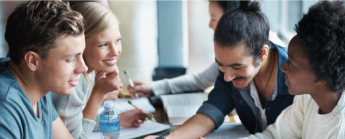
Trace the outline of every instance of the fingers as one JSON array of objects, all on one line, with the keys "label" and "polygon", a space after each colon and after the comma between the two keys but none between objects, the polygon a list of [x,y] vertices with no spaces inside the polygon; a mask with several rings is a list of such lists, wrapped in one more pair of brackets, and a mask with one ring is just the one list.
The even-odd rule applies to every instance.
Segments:
[{"label": "fingers", "polygon": [[127,88],[130,94],[132,94],[134,97],[135,93],[134,95],[135,90],[129,85],[128,84]]},{"label": "fingers", "polygon": [[154,115],[151,113],[147,113],[150,115],[152,115],[150,116],[154,118]]},{"label": "fingers", "polygon": [[121,84],[122,86],[121,80],[118,75],[118,71],[115,71],[111,73],[108,73],[106,79],[112,82],[113,84],[114,85],[115,85],[116,90],[120,90],[121,88]]},{"label": "fingers", "polygon": [[140,120],[136,120],[132,125],[134,127],[141,127],[139,126],[145,122],[146,121],[142,120],[138,119]]},{"label": "fingers", "polygon": [[121,87],[117,90],[120,92],[123,92],[122,86],[123,88],[123,83],[121,81],[119,87]]},{"label": "fingers", "polygon": [[147,96],[142,92],[137,92],[139,96],[140,97],[142,97]]},{"label": "fingers", "polygon": [[95,81],[98,81],[104,77],[102,77],[103,75],[105,73],[101,71],[96,74]]},{"label": "fingers", "polygon": [[115,72],[107,73],[106,76],[108,78],[112,78],[112,79],[116,77],[117,75],[118,77],[118,71],[113,71]]},{"label": "fingers", "polygon": [[148,117],[145,115],[148,114],[153,118],[154,118],[154,115],[150,113],[149,113],[146,111],[141,110],[139,114],[140,114],[139,117],[140,120],[141,118],[142,122],[142,123],[148,120]]},{"label": "fingers", "polygon": [[[120,93],[124,91],[123,90],[121,86],[120,86],[117,91]],[[122,84],[122,83],[121,82],[121,84]]]},{"label": "fingers", "polygon": [[139,123],[135,123],[134,122],[133,127],[140,127],[140,124]]},{"label": "fingers", "polygon": [[123,90],[120,88],[121,84],[122,84],[117,71],[111,72],[112,73],[107,73],[106,76],[103,77],[103,76],[105,72],[100,71],[100,72],[97,73],[95,79],[96,82],[95,83],[94,89],[98,91],[95,91],[101,93],[106,93],[111,92],[116,90],[121,91]]},{"label": "fingers", "polygon": [[144,83],[139,81],[135,81],[133,82],[134,86],[143,84]]},{"label": "fingers", "polygon": [[141,86],[136,86],[133,88],[129,85],[128,84],[127,88],[130,94],[132,94],[132,96],[135,96],[135,92],[137,92],[140,98],[141,97],[146,95],[142,92],[141,91]]}]

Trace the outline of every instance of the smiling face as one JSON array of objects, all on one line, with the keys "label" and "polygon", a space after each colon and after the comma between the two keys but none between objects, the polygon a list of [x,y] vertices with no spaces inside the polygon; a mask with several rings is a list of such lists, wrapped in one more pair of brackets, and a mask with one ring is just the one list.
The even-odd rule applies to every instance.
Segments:
[{"label": "smiling face", "polygon": [[51,91],[58,94],[63,95],[67,95],[73,92],[74,87],[78,85],[78,80],[80,76],[80,73],[83,73],[87,71],[87,68],[82,57],[82,54],[85,48],[85,38],[83,34],[78,36],[73,36],[71,35],[58,38],[55,42],[55,47],[48,52],[48,56],[44,59],[39,59],[39,63],[34,75],[38,82],[40,86],[46,91]]},{"label": "smiling face", "polygon": [[312,91],[315,87],[316,83],[316,78],[311,68],[302,45],[297,36],[293,37],[289,44],[288,49],[288,54],[289,56],[286,62],[281,68],[281,69],[285,74],[285,79],[286,79],[285,83],[288,87],[288,90],[291,95],[308,94],[310,94],[316,91]]},{"label": "smiling face", "polygon": [[250,82],[251,82],[258,72],[260,68],[260,66],[255,67],[254,65],[254,61],[253,56],[249,56],[247,53],[246,47],[244,43],[240,43],[238,46],[232,47],[222,47],[215,43],[215,51],[216,61],[218,64],[219,68],[224,74],[224,80],[227,82],[233,81],[232,82],[235,88],[239,89],[243,89],[247,87]]},{"label": "smiling face", "polygon": [[114,72],[116,69],[116,64],[122,50],[121,39],[121,35],[120,33],[118,24],[114,24],[114,25],[110,27],[110,28],[91,37],[87,39],[86,40],[86,47],[84,52],[84,56],[85,62],[89,69],[88,73],[94,70],[96,70],[106,72]]},{"label": "smiling face", "polygon": [[209,28],[212,28],[213,30],[214,32],[216,28],[219,20],[222,16],[224,13],[223,9],[219,6],[217,2],[212,1],[210,2],[209,3],[209,13],[210,17]]}]

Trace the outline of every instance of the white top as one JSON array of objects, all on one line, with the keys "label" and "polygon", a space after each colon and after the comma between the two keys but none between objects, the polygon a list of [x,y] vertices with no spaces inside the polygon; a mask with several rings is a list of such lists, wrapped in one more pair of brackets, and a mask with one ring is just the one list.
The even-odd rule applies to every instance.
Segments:
[{"label": "white top", "polygon": [[255,134],[250,136],[242,139],[253,139],[258,138],[273,139],[296,139],[300,138],[307,139],[344,139],[345,137],[345,91],[343,91],[341,97],[338,102],[336,106],[330,113],[326,114],[318,114],[319,107],[309,94],[296,96],[294,100],[293,104],[286,108],[279,116],[274,124],[268,126],[264,132]]},{"label": "white top", "polygon": [[[216,81],[217,77],[219,74],[218,68],[218,64],[215,62],[210,65],[210,67],[203,71],[199,73],[193,74],[188,74],[180,76],[175,78],[169,79],[165,79],[157,81],[151,82],[152,87],[155,95],[158,96],[169,93],[170,92],[175,93],[179,93],[187,91],[194,91],[203,90],[213,85]],[[281,46],[285,46],[283,42],[280,40],[275,32],[270,31],[269,34],[269,40],[276,44],[280,45]]]}]

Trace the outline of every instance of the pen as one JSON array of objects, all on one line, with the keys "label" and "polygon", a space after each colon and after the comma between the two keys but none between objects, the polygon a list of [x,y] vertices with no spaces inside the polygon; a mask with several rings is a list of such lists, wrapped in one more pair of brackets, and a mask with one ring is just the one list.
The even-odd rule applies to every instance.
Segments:
[{"label": "pen", "polygon": [[[147,119],[153,120],[151,121],[156,121],[150,114],[146,113],[145,116],[149,118]],[[133,104],[129,99],[128,102],[128,103],[134,107],[134,108],[139,109],[138,107]]]},{"label": "pen", "polygon": [[[124,72],[127,76],[129,83],[132,89],[133,87],[134,89],[134,85],[131,79],[129,72],[128,72],[125,70]],[[139,97],[137,92],[135,91],[134,93],[136,98],[138,98]]]}]

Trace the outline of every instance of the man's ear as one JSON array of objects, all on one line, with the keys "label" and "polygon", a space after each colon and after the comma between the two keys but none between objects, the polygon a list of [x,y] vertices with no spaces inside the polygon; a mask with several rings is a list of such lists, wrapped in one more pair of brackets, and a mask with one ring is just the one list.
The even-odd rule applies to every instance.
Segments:
[{"label": "man's ear", "polygon": [[37,53],[32,51],[27,51],[29,52],[25,53],[24,58],[24,60],[26,64],[31,71],[36,71],[38,67],[39,61],[41,58]]},{"label": "man's ear", "polygon": [[261,51],[262,49],[262,51],[259,57],[260,62],[261,62],[265,61],[268,57],[269,51],[269,47],[266,43],[262,48]]}]

